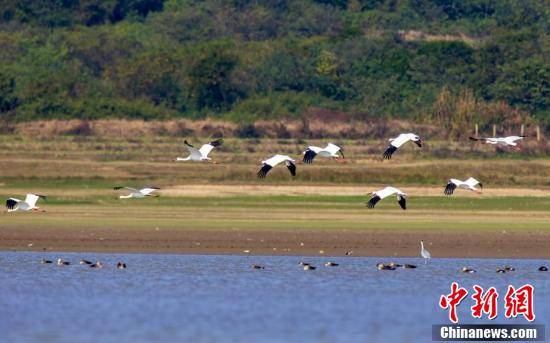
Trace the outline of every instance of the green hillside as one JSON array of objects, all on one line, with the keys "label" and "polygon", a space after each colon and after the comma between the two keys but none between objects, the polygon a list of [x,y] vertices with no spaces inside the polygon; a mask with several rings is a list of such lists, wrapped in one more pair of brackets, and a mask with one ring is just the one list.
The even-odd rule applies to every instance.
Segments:
[{"label": "green hillside", "polygon": [[3,0],[0,10],[0,117],[9,120],[127,118],[155,119],[212,117],[240,122],[301,116],[311,108],[326,109],[329,116],[340,113],[351,118],[393,117],[442,124],[451,130],[457,121],[474,121],[484,125],[537,121],[548,127],[550,123],[549,2],[544,0],[299,0],[233,1],[211,0],[80,0]]}]

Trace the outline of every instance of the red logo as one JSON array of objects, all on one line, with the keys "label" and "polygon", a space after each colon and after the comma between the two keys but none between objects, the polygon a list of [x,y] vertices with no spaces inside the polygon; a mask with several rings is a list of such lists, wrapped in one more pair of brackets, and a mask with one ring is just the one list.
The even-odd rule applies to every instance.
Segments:
[{"label": "red logo", "polygon": [[508,318],[512,317],[516,317],[519,315],[523,315],[525,319],[531,322],[535,319],[533,300],[534,300],[534,288],[531,284],[527,284],[517,289],[516,289],[511,285],[508,286],[508,290],[505,297],[505,306],[506,310],[505,315]]},{"label": "red logo", "polygon": [[[510,284],[505,297],[505,318],[517,317],[519,315],[523,315],[525,319],[531,322],[535,319],[534,306],[534,286],[527,284],[516,289]],[[472,317],[477,318],[481,318],[483,314],[487,314],[487,318],[491,320],[497,317],[498,313],[498,301],[499,295],[494,286],[485,291],[480,285],[473,285],[474,292],[472,296],[474,303],[470,308]],[[448,309],[450,321],[456,324],[458,321],[457,308],[469,293],[466,289],[461,287],[454,281],[451,285],[451,293],[445,295],[441,295],[439,302],[440,309]]]},{"label": "red logo", "polygon": [[494,286],[487,290],[487,292],[483,293],[483,287],[476,285],[474,285],[475,294],[472,295],[472,299],[476,302],[471,308],[472,316],[476,318],[481,318],[483,313],[488,314],[488,319],[492,319],[496,318],[498,313],[497,300],[499,295]]},{"label": "red logo", "polygon": [[454,323],[458,323],[458,316],[456,310],[457,307],[463,299],[467,296],[468,292],[465,288],[459,288],[457,283],[453,282],[451,286],[451,293],[447,295],[443,295],[440,297],[439,306],[444,309],[449,308],[449,319]]}]

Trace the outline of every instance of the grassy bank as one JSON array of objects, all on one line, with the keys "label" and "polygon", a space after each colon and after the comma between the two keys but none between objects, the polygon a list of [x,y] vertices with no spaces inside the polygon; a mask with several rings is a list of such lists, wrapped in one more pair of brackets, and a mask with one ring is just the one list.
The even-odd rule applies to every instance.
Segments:
[{"label": "grassy bank", "polygon": [[[546,155],[539,157],[526,156],[525,152],[533,142],[526,142],[521,151],[509,149],[505,152],[492,146],[467,143],[428,140],[422,150],[411,144],[399,150],[391,161],[380,161],[381,155],[387,145],[387,140],[336,140],[345,148],[346,164],[319,158],[313,165],[298,165],[298,176],[291,178],[285,168],[275,168],[266,180],[257,180],[255,174],[260,165],[259,161],[277,153],[283,153],[300,159],[299,153],[310,144],[324,146],[329,139],[300,140],[296,139],[244,139],[228,138],[222,147],[213,151],[211,157],[220,164],[174,162],[175,156],[187,156],[182,137],[158,136],[145,136],[111,138],[70,136],[48,137],[18,135],[2,135],[0,139],[0,186],[6,189],[22,188],[27,189],[55,190],[63,188],[87,189],[96,188],[108,188],[116,184],[140,186],[146,184],[154,184],[161,187],[200,184],[258,184],[314,185],[353,184],[369,185],[390,184],[397,186],[410,185],[444,185],[449,177],[466,178],[473,175],[490,188],[503,186],[539,188],[550,187],[550,161]],[[190,141],[198,146],[209,139],[189,137]]]},{"label": "grassy bank", "polygon": [[1,213],[4,228],[23,227],[83,229],[88,228],[124,228],[147,229],[164,228],[189,229],[264,229],[268,230],[279,229],[429,229],[445,230],[470,229],[529,229],[550,230],[550,197],[505,197],[476,199],[470,198],[410,197],[408,211],[399,210],[394,198],[381,202],[374,211],[365,207],[366,196],[243,196],[214,198],[210,197],[166,197],[138,200],[117,200],[114,195],[86,195],[54,197],[40,205],[48,212],[31,214],[21,213],[10,214]]}]

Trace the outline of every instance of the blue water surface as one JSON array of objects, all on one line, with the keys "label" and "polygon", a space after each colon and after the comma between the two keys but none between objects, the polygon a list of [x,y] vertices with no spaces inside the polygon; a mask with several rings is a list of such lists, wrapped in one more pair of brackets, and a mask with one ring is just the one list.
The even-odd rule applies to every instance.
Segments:
[{"label": "blue water surface", "polygon": [[[530,283],[535,286],[535,323],[546,325],[547,338],[550,318],[550,272],[538,272],[538,266],[550,266],[550,260],[440,259],[433,259],[425,265],[420,259],[345,257],[239,256],[135,254],[48,253],[0,252],[0,340],[4,342],[287,342],[430,342],[432,324],[448,323],[448,313],[437,306],[439,297],[450,292],[451,282],[455,281],[470,292],[459,308],[460,323],[489,323],[487,319],[471,319],[470,312],[474,283],[486,288],[493,286],[500,292],[499,317],[490,323],[527,324],[525,318],[508,319],[504,317],[504,296],[509,283],[517,287]],[[378,271],[375,266],[378,261],[418,264],[418,269],[400,269],[393,271]],[[40,258],[55,259],[60,257],[74,263],[69,266],[39,264]],[[103,269],[93,269],[77,263],[82,258],[105,263]],[[495,273],[495,267],[513,265],[517,271],[502,274]],[[308,261],[319,268],[304,272],[299,261]],[[474,274],[459,273],[461,266],[470,266],[478,271]],[[129,267],[125,270],[115,269],[116,261],[125,261]],[[325,267],[324,263],[329,260],[339,263],[339,267]],[[251,264],[265,265],[265,270],[251,269]]]}]

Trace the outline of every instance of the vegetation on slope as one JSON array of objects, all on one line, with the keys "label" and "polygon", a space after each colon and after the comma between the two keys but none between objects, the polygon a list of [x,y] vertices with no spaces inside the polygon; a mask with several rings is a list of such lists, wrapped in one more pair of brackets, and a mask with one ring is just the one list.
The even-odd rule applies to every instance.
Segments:
[{"label": "vegetation on slope", "polygon": [[446,127],[456,137],[456,123],[478,122],[483,130],[494,124],[514,125],[539,121],[548,127],[550,120],[549,104],[548,15],[545,1],[483,0],[241,0],[226,1],[206,0],[93,0],[65,1],[59,0],[23,1],[5,0],[0,11],[0,117],[6,120],[129,118],[153,119],[210,117],[242,122],[283,118],[299,118],[317,108],[326,110],[329,115],[359,120],[376,117],[413,119]]}]

